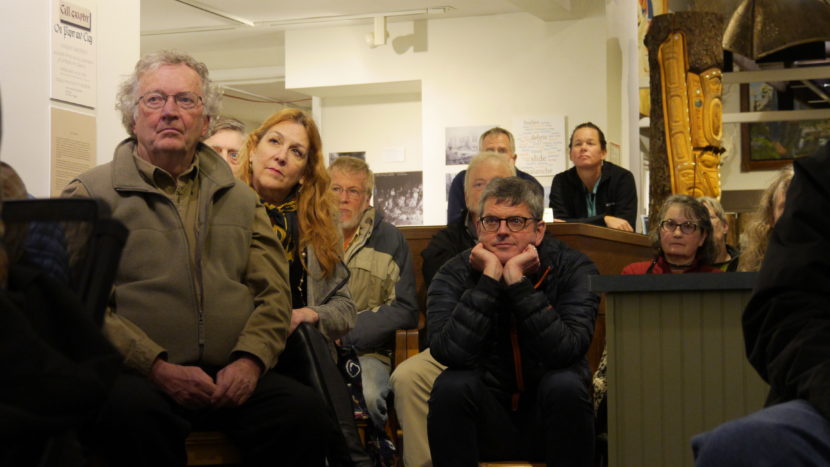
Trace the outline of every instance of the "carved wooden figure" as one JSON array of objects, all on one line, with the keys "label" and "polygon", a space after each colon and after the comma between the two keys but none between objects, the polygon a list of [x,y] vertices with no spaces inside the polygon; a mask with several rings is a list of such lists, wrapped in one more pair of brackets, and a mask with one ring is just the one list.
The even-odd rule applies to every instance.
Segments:
[{"label": "carved wooden figure", "polygon": [[708,196],[720,198],[720,155],[722,151],[722,78],[721,17],[715,13],[685,12],[656,16],[644,40],[649,51],[651,99],[651,138],[649,159],[650,179],[650,213],[656,213],[666,198],[672,194],[688,194],[692,196]]}]

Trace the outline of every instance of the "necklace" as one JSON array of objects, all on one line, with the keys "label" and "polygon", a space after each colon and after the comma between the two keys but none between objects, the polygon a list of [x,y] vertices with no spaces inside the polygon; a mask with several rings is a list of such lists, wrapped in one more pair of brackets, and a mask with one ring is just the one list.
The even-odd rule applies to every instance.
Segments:
[{"label": "necklace", "polygon": [[694,263],[683,265],[674,264],[666,260],[666,263],[673,269],[689,269],[692,267]]}]

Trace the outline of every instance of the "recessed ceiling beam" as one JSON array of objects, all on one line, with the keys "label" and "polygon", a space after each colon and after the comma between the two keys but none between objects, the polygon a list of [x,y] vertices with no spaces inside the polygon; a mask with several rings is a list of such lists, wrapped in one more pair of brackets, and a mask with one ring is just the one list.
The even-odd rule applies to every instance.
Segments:
[{"label": "recessed ceiling beam", "polygon": [[175,1],[206,12],[232,21],[241,24],[251,27],[255,26],[254,22],[245,18],[208,6],[192,0],[175,0]]}]

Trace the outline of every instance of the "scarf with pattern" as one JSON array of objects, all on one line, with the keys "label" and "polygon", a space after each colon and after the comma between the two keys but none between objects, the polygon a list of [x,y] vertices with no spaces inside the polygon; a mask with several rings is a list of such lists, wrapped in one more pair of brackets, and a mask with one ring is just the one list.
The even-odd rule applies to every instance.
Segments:
[{"label": "scarf with pattern", "polygon": [[271,222],[273,230],[284,249],[289,262],[293,262],[295,258],[296,246],[298,242],[298,234],[299,232],[297,214],[297,201],[296,196],[291,196],[281,204],[277,205],[263,200],[262,202],[265,207]]},{"label": "scarf with pattern", "polygon": [[297,214],[297,197],[295,192],[285,201],[278,205],[262,200],[271,222],[273,230],[284,249],[289,265],[289,277],[293,308],[299,308],[307,305],[306,272],[298,253],[299,237],[299,228]]}]

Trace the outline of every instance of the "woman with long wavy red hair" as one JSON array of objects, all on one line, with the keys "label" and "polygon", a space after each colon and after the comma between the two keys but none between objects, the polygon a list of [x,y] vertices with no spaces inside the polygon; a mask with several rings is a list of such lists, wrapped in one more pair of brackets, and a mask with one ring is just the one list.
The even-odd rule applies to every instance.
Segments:
[{"label": "woman with long wavy red hair", "polygon": [[338,217],[334,198],[330,188],[330,178],[323,162],[321,138],[316,124],[312,118],[299,109],[283,109],[270,116],[257,129],[250,133],[242,150],[243,163],[247,163],[246,180],[260,196],[268,212],[274,231],[284,247],[289,263],[293,310],[290,333],[302,322],[314,323],[332,343],[344,335],[354,326],[356,311],[347,289],[348,270],[342,261],[343,251],[339,230],[336,221]]},{"label": "woman with long wavy red hair", "polygon": [[[338,372],[334,364],[336,356],[334,343],[353,327],[356,319],[356,308],[347,289],[349,272],[343,260],[343,250],[334,195],[330,188],[330,177],[324,165],[321,138],[316,124],[312,118],[299,109],[283,109],[270,116],[255,130],[249,134],[241,152],[241,163],[248,165],[243,178],[259,195],[268,213],[274,232],[285,250],[289,263],[289,276],[293,307],[289,334],[305,321],[317,327],[328,340],[333,359],[329,362],[319,361],[321,371],[329,375]],[[368,465],[370,461],[361,444],[354,421],[350,396],[344,384],[327,385],[331,407],[343,436],[333,449],[333,464]]]}]

